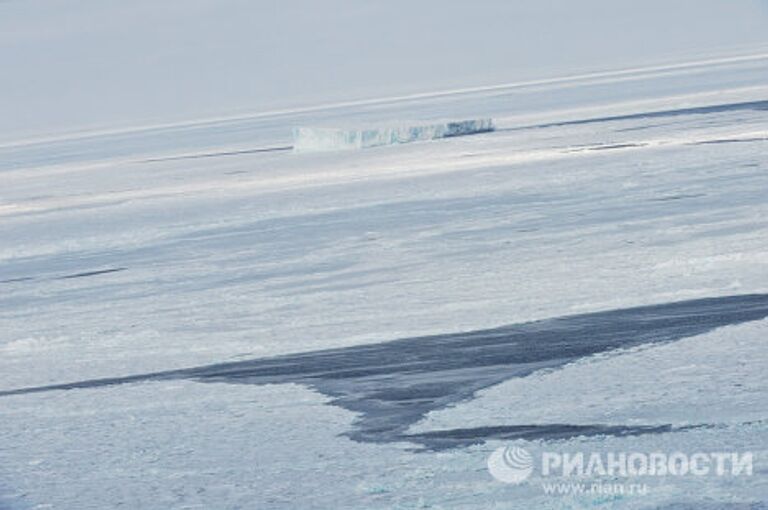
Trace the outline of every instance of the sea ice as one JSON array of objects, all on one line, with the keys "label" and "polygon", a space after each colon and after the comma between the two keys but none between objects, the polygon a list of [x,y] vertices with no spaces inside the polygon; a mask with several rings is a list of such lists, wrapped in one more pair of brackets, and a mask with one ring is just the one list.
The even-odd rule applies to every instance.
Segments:
[{"label": "sea ice", "polygon": [[355,129],[323,128],[303,127],[293,129],[294,151],[301,152],[331,151],[356,149],[438,139],[482,133],[493,131],[494,127],[492,119],[474,119],[461,121],[419,125],[408,125]]}]

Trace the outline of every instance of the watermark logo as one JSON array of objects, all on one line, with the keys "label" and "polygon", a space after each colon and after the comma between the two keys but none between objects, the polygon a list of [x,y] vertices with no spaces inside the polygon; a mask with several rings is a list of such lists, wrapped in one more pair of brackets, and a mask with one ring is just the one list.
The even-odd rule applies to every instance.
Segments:
[{"label": "watermark logo", "polygon": [[[641,494],[647,491],[647,485],[621,484],[621,491],[617,492],[615,484],[608,486],[602,480],[633,479],[645,479],[649,477],[666,477],[701,476],[732,477],[753,475],[753,454],[749,452],[698,452],[689,454],[678,451],[668,453],[659,451],[649,452],[618,452],[614,451],[592,452],[566,452],[544,451],[540,453],[535,464],[533,455],[521,447],[509,446],[496,449],[487,460],[488,470],[495,479],[504,483],[519,484],[531,477],[536,463],[539,468],[539,474],[546,493],[630,493]],[[547,476],[560,481],[556,483],[547,482]],[[597,483],[583,483],[591,479]]]},{"label": "watermark logo", "polygon": [[487,461],[489,471],[493,477],[500,481],[505,483],[518,484],[527,479],[532,473],[534,468],[532,455],[526,450],[522,448],[514,446],[515,447],[501,447],[495,450],[490,456]]},{"label": "watermark logo", "polygon": [[580,477],[630,477],[653,476],[751,476],[753,472],[753,455],[750,451],[745,453],[729,452],[719,452],[687,454],[683,452],[619,452],[610,451],[601,453],[595,452],[588,454],[581,452],[571,453],[541,452],[541,476]]}]

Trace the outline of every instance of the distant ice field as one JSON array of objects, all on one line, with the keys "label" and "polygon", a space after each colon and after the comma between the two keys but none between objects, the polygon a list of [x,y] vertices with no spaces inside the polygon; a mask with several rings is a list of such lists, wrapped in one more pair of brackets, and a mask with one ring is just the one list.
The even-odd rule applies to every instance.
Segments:
[{"label": "distant ice field", "polygon": [[[5,143],[0,151],[0,508],[419,508],[696,508],[703,507],[762,508],[768,493],[768,391],[765,306],[768,284],[768,59],[759,58],[584,77],[257,116]],[[519,486],[504,485],[489,476],[484,461],[494,448],[513,443],[534,452],[548,449],[753,451],[756,474],[740,479],[656,479],[644,497],[549,496],[542,493],[537,476]],[[295,154],[289,150],[291,127],[492,117],[498,131],[466,137],[330,154]]]}]

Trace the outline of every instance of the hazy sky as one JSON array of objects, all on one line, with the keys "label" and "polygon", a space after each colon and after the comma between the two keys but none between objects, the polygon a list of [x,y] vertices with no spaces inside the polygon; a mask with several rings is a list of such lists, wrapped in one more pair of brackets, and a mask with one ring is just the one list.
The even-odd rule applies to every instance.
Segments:
[{"label": "hazy sky", "polygon": [[251,112],[323,102],[507,82],[526,78],[567,74],[573,71],[627,67],[712,53],[747,53],[752,48],[768,48],[768,2],[764,0],[476,0],[469,2],[446,0],[380,0],[0,0],[0,139],[20,138],[29,134],[186,119],[221,114]]}]

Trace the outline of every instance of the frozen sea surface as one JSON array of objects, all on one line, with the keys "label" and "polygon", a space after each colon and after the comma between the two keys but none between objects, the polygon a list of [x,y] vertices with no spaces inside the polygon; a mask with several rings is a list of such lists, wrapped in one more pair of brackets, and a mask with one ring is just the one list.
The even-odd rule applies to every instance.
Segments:
[{"label": "frozen sea surface", "polygon": [[471,119],[467,120],[450,121],[425,125],[417,124],[402,124],[398,126],[380,126],[361,128],[326,128],[306,127],[294,129],[293,134],[294,143],[293,150],[297,152],[313,152],[343,150],[350,150],[433,140],[478,134],[488,133],[494,130],[492,119]]},{"label": "frozen sea surface", "polygon": [[[301,112],[4,144],[0,149],[0,392],[0,507],[11,508],[495,508],[760,508],[768,498],[768,392],[765,303],[768,286],[768,62],[759,58],[732,62]],[[512,443],[534,450],[751,451],[756,457],[753,477],[683,477],[651,479],[649,494],[616,498],[545,495],[538,474],[519,486],[504,485],[490,477],[484,463],[493,448]],[[495,133],[348,153],[295,154],[290,151],[290,129],[297,125],[489,116],[498,121]],[[44,386],[48,391],[15,391]]]}]

